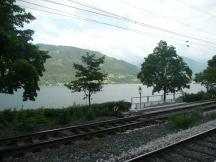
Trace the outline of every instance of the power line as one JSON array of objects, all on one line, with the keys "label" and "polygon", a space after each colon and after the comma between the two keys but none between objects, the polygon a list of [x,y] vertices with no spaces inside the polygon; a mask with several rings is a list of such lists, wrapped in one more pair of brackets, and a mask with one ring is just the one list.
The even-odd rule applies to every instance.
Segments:
[{"label": "power line", "polygon": [[[126,18],[118,15],[116,14],[114,14],[108,11],[97,8],[93,6],[89,5],[85,3],[75,2],[77,1],[72,0],[68,0],[68,1],[81,5],[95,10],[104,12],[109,14],[113,16],[116,16],[122,18],[126,20],[129,20],[131,23],[131,19]],[[162,17],[164,17],[172,20],[176,22],[175,20],[169,17],[165,16]],[[180,23],[185,25],[186,26],[191,26],[191,25],[183,23],[180,22]],[[124,2],[120,0],[116,0],[123,3],[124,3]],[[198,28],[198,30],[203,30],[199,28]],[[142,25],[140,23],[137,25]],[[208,42],[213,43],[213,42],[208,41]],[[152,12],[152,13],[154,12],[150,11],[148,12]],[[180,35],[183,36],[183,34]],[[128,4],[127,2],[126,4]]]},{"label": "power line", "polygon": [[[175,19],[171,17],[159,14],[156,13],[150,10],[146,9],[143,8],[127,2],[125,2],[121,0],[115,0],[123,4],[125,4],[135,8],[139,9],[143,11],[143,10],[154,14],[164,18],[170,20],[174,22],[176,22],[187,27],[190,27],[196,30],[202,31],[204,33],[208,33],[212,35],[212,33],[210,33],[206,31],[205,31],[201,28],[195,27],[189,24],[178,21]],[[110,14],[112,16],[119,17],[119,15],[115,14],[105,10],[101,9],[98,8],[93,6],[86,3],[76,2],[78,1],[72,0],[67,0],[69,1],[85,7],[96,10],[97,11],[104,12],[102,13]],[[121,16],[120,18],[122,18]]]},{"label": "power line", "polygon": [[73,0],[67,0],[69,1],[80,5],[88,8],[95,9],[93,10],[99,11],[103,13],[107,13],[107,14],[115,17],[119,17],[119,16],[115,14],[105,10],[101,9],[98,8],[90,5],[86,3],[77,2]]},{"label": "power line", "polygon": [[193,5],[189,3],[184,1],[185,0],[176,0],[179,2],[195,10],[199,12],[201,12],[205,14],[207,14],[212,17],[216,18],[216,15],[210,13],[209,11],[203,10],[204,9]]},{"label": "power line", "polygon": [[202,32],[211,34],[213,33],[210,33],[201,28],[195,27],[187,23],[182,22],[175,19],[171,17],[165,15],[159,14],[157,13],[142,7],[135,5],[131,3],[126,2],[122,0],[115,0],[121,3],[132,7],[143,11],[146,11],[155,15],[157,15],[165,19],[167,19],[174,22],[178,23],[185,26],[185,27],[189,27],[194,29],[197,30],[202,31]]},{"label": "power line", "polygon": [[[132,20],[125,17],[120,16],[116,14],[114,14],[110,12],[100,9],[97,8],[93,6],[89,5],[85,3],[75,2],[77,1],[71,0],[67,0],[73,2],[86,7],[94,9],[100,11],[113,15],[124,19],[126,20],[133,21],[133,22],[139,24],[137,25],[141,25],[142,24],[137,21]],[[173,35],[174,34],[178,34],[178,35],[180,34],[179,33],[176,33],[175,31],[175,33],[171,31]],[[181,34],[180,35],[182,36],[186,36],[187,35]],[[116,0],[121,2],[123,1],[120,0]],[[166,32],[169,30],[164,29],[162,30],[166,30]],[[194,36],[194,38],[190,37],[192,39],[196,38]],[[208,41],[208,42],[213,43],[213,42]],[[167,18],[170,18],[168,17],[164,16]],[[172,17],[171,19],[173,20]],[[157,28],[159,29],[158,26]],[[162,29],[161,27],[160,30]]]},{"label": "power line", "polygon": [[[126,29],[130,31],[134,31],[140,34],[144,34],[144,35],[146,34],[147,36],[147,34],[151,36],[157,36],[158,38],[163,37],[164,37],[175,40],[178,38],[175,38],[167,36],[155,34],[147,32],[145,32],[137,30],[131,29],[124,27],[116,25],[115,25],[108,23],[100,21],[93,19],[89,19],[91,18],[84,17],[77,15],[73,14],[63,11],[62,11],[52,8],[45,6],[30,2],[26,2],[27,1],[19,0],[22,1],[28,4],[34,5],[40,7],[45,8],[47,9],[56,11],[62,13],[66,14],[68,15],[64,15],[60,14],[63,16],[69,16],[69,17],[71,16],[75,18],[75,17],[78,18],[85,19],[85,20],[101,24],[110,26],[119,28],[124,29]],[[182,39],[177,39],[179,40],[184,42],[184,40]],[[29,8],[28,6],[27,8]],[[42,11],[41,9],[40,11]]]},{"label": "power line", "polygon": [[[27,6],[23,6],[21,7],[32,9],[38,11],[44,12],[57,15],[64,16],[71,18],[79,19],[89,21],[100,24],[113,27],[126,30],[137,33],[137,34],[141,34],[149,37],[155,36],[154,37],[162,38],[159,36],[165,37],[165,36],[153,34],[151,33],[141,31],[128,28],[116,25],[115,25],[108,23],[100,21],[93,19],[88,18],[79,16],[77,15],[72,14],[51,8],[40,5],[34,4],[40,7],[47,8],[45,9],[55,10],[55,11],[64,13],[66,14],[57,13],[49,11],[38,9]],[[170,37],[166,37],[170,39],[176,39],[174,38]],[[180,41],[185,41],[183,40],[182,40]],[[31,4],[33,4],[32,2]]]},{"label": "power line", "polygon": [[[135,33],[144,35],[153,38],[151,37],[156,37],[161,39],[161,37],[166,37],[166,38],[174,40],[176,42],[177,40],[182,42],[177,42],[184,45],[185,45],[184,40],[179,39],[171,37],[149,33],[138,30],[131,29],[124,27],[116,25],[111,24],[109,23],[103,22],[96,20],[87,18],[65,12],[55,9],[48,7],[33,3],[29,2],[27,3],[30,4],[34,5],[51,10],[53,10],[59,12],[60,12],[60,14],[58,13],[51,12],[49,11],[41,10],[29,7],[25,7],[25,8],[29,8],[31,9],[40,11],[45,12],[52,14],[58,14],[56,15],[66,16],[72,18],[84,20],[89,21],[100,24],[113,27],[123,29],[128,31],[135,32]],[[206,46],[213,48],[214,48],[214,47],[195,42],[190,42],[190,43],[199,45],[207,47]],[[62,14],[63,13],[65,14]]]},{"label": "power line", "polygon": [[[93,11],[88,10],[77,7],[71,6],[72,5],[67,5],[60,3],[49,0],[41,0],[43,1],[55,4],[64,6],[77,9],[77,10],[81,10],[87,12],[89,12],[99,15],[113,18],[118,19],[132,23],[138,25],[144,26],[151,29],[158,30],[164,32],[165,32],[176,35],[183,37],[189,38],[194,40],[203,42],[208,43],[215,45],[215,43],[210,41],[198,38],[192,36],[188,36],[188,35],[175,32],[165,29],[155,26],[154,26],[140,22],[139,22],[135,20],[129,19],[125,17],[117,15],[118,14],[113,14],[112,12],[112,14],[116,16],[116,17],[101,13],[100,13]],[[28,3],[28,2],[24,0],[19,0],[27,3]]]}]

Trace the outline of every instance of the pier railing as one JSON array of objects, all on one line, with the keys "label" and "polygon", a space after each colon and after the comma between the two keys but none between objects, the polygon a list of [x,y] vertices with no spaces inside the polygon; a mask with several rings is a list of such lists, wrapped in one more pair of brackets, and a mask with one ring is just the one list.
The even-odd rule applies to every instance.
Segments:
[{"label": "pier railing", "polygon": [[182,97],[181,99],[182,93],[175,93],[173,94],[167,94],[166,97],[166,101],[164,101],[164,95],[155,95],[149,96],[133,97],[131,99],[131,110],[141,110],[147,107],[153,106],[166,104],[173,103],[182,102]]}]

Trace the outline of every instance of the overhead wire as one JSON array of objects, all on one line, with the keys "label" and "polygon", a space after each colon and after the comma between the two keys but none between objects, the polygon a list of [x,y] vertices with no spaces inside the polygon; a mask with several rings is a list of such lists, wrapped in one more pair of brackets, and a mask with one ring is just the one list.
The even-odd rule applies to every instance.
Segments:
[{"label": "overhead wire", "polygon": [[[140,34],[145,35],[150,37],[154,36],[155,37],[161,38],[162,37],[167,37],[167,38],[176,40],[176,38],[160,35],[155,34],[141,31],[139,30],[132,29],[125,27],[112,24],[100,21],[77,15],[62,11],[52,8],[44,6],[30,2],[28,3],[34,5],[35,5],[40,7],[56,11],[61,13],[56,13],[52,12],[39,9],[37,9],[27,6],[23,6],[26,8],[27,8],[40,11],[45,12],[52,14],[60,15],[63,16],[67,16],[67,17],[79,19],[89,21],[100,24],[110,26],[117,28],[123,29],[126,30]],[[181,40],[179,41],[183,41],[185,40]],[[62,14],[63,13],[65,14]]]},{"label": "overhead wire", "polygon": [[210,11],[203,10],[203,8],[198,7],[183,0],[175,0],[178,1],[180,3],[181,3],[199,12],[201,12],[210,16],[216,18],[216,15],[209,12]]},{"label": "overhead wire", "polygon": [[[53,8],[47,7],[43,5],[39,5],[34,3],[28,3],[31,4],[44,8],[55,11],[59,12],[61,13],[49,12],[51,11],[42,10],[37,8],[37,9],[31,7],[25,6],[22,7],[27,8],[39,11],[48,13],[57,15],[64,16],[71,18],[79,19],[81,20],[90,21],[96,23],[98,23],[104,25],[113,27],[125,30],[137,33],[137,34],[141,34],[152,38],[152,37],[156,38],[160,38],[161,40],[161,36],[161,35],[158,35],[137,30],[132,29],[125,27],[120,26],[108,23],[99,21],[97,20],[91,19],[84,17],[72,14],[58,10]],[[178,43],[185,45],[184,40],[182,40],[170,37],[164,36],[162,36],[163,37],[168,37],[166,38],[171,39]],[[195,42],[192,43],[195,44],[202,45],[206,47],[206,45]],[[215,48],[211,46],[210,46],[208,47]],[[178,40],[179,42],[176,41]],[[62,14],[63,13],[65,14]]]},{"label": "overhead wire", "polygon": [[[213,34],[207,31],[202,28],[200,28],[196,26],[196,27],[190,24],[183,22],[182,22],[171,17],[166,15],[160,14],[145,8],[135,5],[131,3],[125,2],[127,1],[119,0],[115,0],[117,1],[128,6],[131,6],[132,7],[140,10],[143,11],[156,15],[163,18],[174,22],[182,25],[186,27],[190,27],[192,29],[198,30],[203,32],[204,33]],[[72,0],[68,0],[70,1]]]},{"label": "overhead wire", "polygon": [[[187,27],[190,27],[197,30],[202,31],[206,33],[213,34],[211,33],[210,33],[206,31],[205,31],[201,28],[195,27],[189,24],[181,22],[172,18],[173,17],[169,17],[164,15],[158,14],[150,10],[145,9],[127,2],[120,0],[115,0],[118,1],[121,3],[137,8],[141,10],[143,10],[143,9],[148,12],[152,13],[156,15],[158,15],[164,18],[178,23],[183,25]],[[67,0],[69,1],[85,7],[98,11],[106,13],[111,15],[112,16],[119,16],[115,14],[114,14],[111,12],[104,10],[88,4],[86,3],[76,2],[78,1],[72,0]],[[189,47],[189,45],[186,46]],[[186,42],[188,42],[187,40]],[[198,42],[197,44],[199,44]]]},{"label": "overhead wire", "polygon": [[[49,0],[42,0],[40,1],[44,1],[46,2],[55,4],[64,6],[87,12],[93,13],[99,15],[113,18],[118,19],[129,22],[134,24],[139,25],[152,29],[157,30],[171,34],[172,34],[183,37],[192,39],[200,42],[204,42],[209,44],[209,43],[215,46],[215,43],[210,41],[198,38],[188,35],[175,32],[165,29],[155,26],[133,20],[126,17],[120,16],[116,14],[112,13],[112,16],[107,14],[97,12],[81,8],[72,6],[70,5],[63,4],[58,2],[56,2]],[[25,2],[27,2],[28,4],[28,2],[24,0],[19,0]]]},{"label": "overhead wire", "polygon": [[[52,8],[37,4],[30,2],[24,2],[26,3],[34,5],[40,7],[56,11],[58,12],[67,14],[68,17],[68,14],[74,18],[79,19],[80,19],[93,22],[105,25],[114,27],[126,30],[140,34],[145,35],[151,37],[155,37],[159,38],[163,37],[174,40],[175,41],[179,41],[178,43],[184,44],[184,45],[186,44],[182,42],[186,42],[182,39],[176,38],[168,36],[160,35],[147,32],[145,32],[138,30],[132,29],[125,27],[112,24],[104,22],[99,21],[97,20],[84,17],[69,13],[62,11]],[[205,45],[200,43],[194,42],[192,43],[196,44],[201,45],[207,46]],[[208,46],[211,47],[213,46]],[[23,0],[19,0],[21,1]]]}]

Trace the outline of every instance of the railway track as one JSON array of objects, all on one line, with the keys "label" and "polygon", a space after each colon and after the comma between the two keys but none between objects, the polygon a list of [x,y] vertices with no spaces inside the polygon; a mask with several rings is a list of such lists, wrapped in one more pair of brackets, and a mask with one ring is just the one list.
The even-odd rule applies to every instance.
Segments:
[{"label": "railway track", "polygon": [[198,107],[206,111],[211,110],[216,108],[216,101],[207,101],[209,102],[195,103],[186,105],[182,105],[174,107],[168,107],[167,109],[148,112],[142,115],[138,115],[129,117],[110,120],[81,125],[66,127],[62,128],[43,131],[21,136],[13,137],[12,138],[0,139],[0,158],[4,158],[10,156],[23,156],[27,152],[37,152],[42,150],[42,149],[55,147],[57,145],[65,144],[69,144],[74,141],[85,138],[89,138],[106,134],[112,133],[116,131],[119,131],[126,128],[127,129],[133,127],[141,126],[145,126],[156,123],[159,121],[169,117],[176,114],[184,112],[185,113],[193,111]]},{"label": "railway track", "polygon": [[216,127],[214,128],[206,131],[175,143],[163,148],[150,152],[128,160],[124,162],[215,162],[216,160]]}]

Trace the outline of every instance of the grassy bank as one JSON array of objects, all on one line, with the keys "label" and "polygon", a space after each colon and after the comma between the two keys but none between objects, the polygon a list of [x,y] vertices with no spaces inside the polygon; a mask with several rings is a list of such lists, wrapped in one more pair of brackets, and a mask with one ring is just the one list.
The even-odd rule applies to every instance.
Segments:
[{"label": "grassy bank", "polygon": [[58,109],[50,108],[29,109],[25,110],[8,109],[0,112],[0,129],[5,129],[10,128],[20,130],[31,130],[35,128],[36,126],[40,125],[44,126],[57,125],[64,125],[72,123],[76,123],[80,121],[87,121],[92,120],[98,117],[117,116],[122,112],[127,111],[129,110],[130,104],[130,103],[122,101],[118,101],[120,102],[110,102],[99,104],[94,104],[90,106],[92,107],[84,106],[76,106],[65,108]]}]

